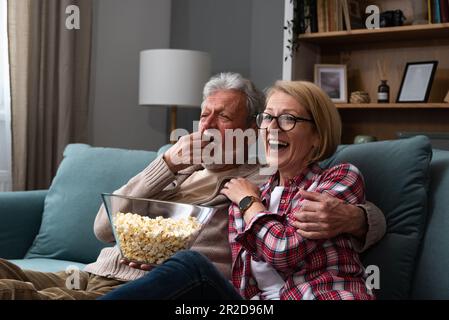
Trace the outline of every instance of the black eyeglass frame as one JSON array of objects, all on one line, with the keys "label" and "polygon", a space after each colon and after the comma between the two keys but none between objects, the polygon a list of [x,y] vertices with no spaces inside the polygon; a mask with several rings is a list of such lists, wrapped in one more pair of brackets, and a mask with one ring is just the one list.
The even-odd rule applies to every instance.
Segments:
[{"label": "black eyeglass frame", "polygon": [[[253,116],[256,120],[256,124],[258,128],[262,130],[267,130],[268,126],[265,128],[261,128],[258,124],[257,118],[262,115],[267,115],[271,117],[270,125],[274,118],[275,119],[277,124],[278,128],[283,131],[286,132],[293,130],[298,122],[309,122],[315,124],[314,120],[300,117],[297,117],[291,114],[287,113],[282,114],[278,116],[273,116],[265,112],[263,112]],[[288,130],[283,129],[280,125],[279,122],[278,118],[279,118],[283,116],[289,116],[294,119],[295,122],[292,128]]]}]

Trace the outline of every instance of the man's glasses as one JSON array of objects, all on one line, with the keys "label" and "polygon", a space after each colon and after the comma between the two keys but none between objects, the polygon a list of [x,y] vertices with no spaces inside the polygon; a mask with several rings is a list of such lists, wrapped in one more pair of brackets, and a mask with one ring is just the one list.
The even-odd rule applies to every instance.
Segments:
[{"label": "man's glasses", "polygon": [[284,132],[288,131],[293,130],[297,122],[309,122],[314,123],[313,120],[300,117],[296,117],[290,114],[283,114],[276,117],[271,115],[267,113],[261,113],[256,116],[256,123],[259,129],[267,129],[270,125],[273,119],[276,119],[278,127]]}]

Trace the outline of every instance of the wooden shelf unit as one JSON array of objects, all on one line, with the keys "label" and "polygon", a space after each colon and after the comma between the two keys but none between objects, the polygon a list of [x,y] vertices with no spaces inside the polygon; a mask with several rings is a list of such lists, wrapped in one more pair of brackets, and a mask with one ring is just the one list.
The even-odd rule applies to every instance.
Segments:
[{"label": "wooden shelf unit", "polygon": [[449,38],[449,23],[441,23],[437,24],[429,24],[392,27],[371,30],[365,29],[358,29],[350,31],[341,31],[318,33],[312,33],[300,35],[298,39],[302,42],[314,43],[319,45],[340,44],[345,44],[362,41],[365,43],[372,42],[379,42],[413,40],[425,38],[429,37],[433,39],[444,38]]},{"label": "wooden shelf unit", "polygon": [[424,109],[428,110],[435,109],[449,109],[449,103],[373,103],[363,104],[341,103],[337,103],[336,105],[338,109]]},{"label": "wooden shelf unit", "polygon": [[[314,81],[314,64],[346,64],[348,72],[348,100],[351,92],[358,91],[367,91],[373,103],[367,104],[337,104],[343,123],[343,143],[352,143],[356,135],[367,134],[375,136],[380,140],[397,139],[397,132],[449,132],[449,104],[442,102],[449,89],[449,23],[439,24],[413,25],[372,30],[357,30],[307,34],[299,36],[300,45],[293,60],[293,80]],[[407,62],[424,61],[435,60],[439,61],[428,103],[397,103],[381,104],[375,103],[377,99],[377,89],[381,79],[377,67],[377,61],[385,62],[388,73],[387,78],[390,89],[390,101],[396,100],[404,71]]]},{"label": "wooden shelf unit", "polygon": [[374,136],[381,140],[397,139],[399,132],[423,132],[433,133],[438,132],[445,133],[449,133],[449,108],[431,108],[429,109],[416,108],[338,108],[343,123],[342,142],[346,144],[353,143],[355,135],[365,134]]}]

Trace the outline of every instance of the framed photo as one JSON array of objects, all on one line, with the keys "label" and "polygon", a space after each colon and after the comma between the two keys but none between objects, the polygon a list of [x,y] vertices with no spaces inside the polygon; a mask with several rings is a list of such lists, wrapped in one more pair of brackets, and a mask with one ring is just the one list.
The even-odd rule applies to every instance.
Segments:
[{"label": "framed photo", "polygon": [[334,103],[347,103],[348,99],[347,88],[347,70],[346,65],[319,64],[318,64],[316,64],[315,69],[314,82],[326,92]]},{"label": "framed photo", "polygon": [[425,62],[415,62],[407,63],[400,87],[396,103],[420,103],[427,102],[429,96],[438,62],[439,61],[427,61]]}]

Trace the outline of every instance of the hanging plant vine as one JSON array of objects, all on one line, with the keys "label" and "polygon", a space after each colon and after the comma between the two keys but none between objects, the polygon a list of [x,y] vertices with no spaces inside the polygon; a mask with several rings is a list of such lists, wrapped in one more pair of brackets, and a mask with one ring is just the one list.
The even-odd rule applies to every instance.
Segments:
[{"label": "hanging plant vine", "polygon": [[285,56],[284,60],[287,61],[288,57],[293,58],[294,53],[295,54],[299,47],[299,41],[298,37],[300,33],[300,24],[298,11],[297,0],[290,0],[290,3],[293,4],[293,19],[287,21],[287,25],[283,27],[285,31],[286,29],[289,35],[288,43],[286,46],[289,52],[289,55]]}]

